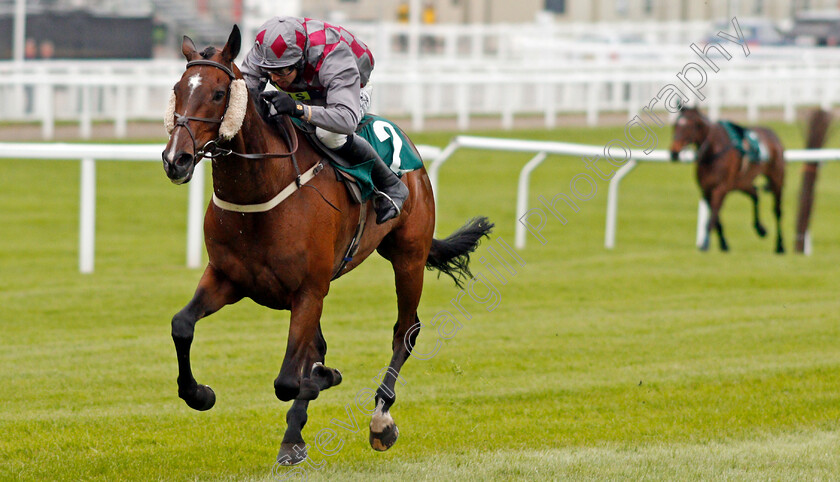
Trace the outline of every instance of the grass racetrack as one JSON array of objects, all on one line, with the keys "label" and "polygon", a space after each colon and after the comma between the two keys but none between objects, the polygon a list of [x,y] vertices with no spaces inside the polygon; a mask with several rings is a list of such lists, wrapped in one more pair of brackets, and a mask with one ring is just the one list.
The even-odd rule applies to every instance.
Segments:
[{"label": "grass racetrack", "polygon": [[[321,322],[329,347],[326,364],[341,369],[345,380],[311,403],[304,435],[310,444],[328,427],[338,436],[320,450],[310,449],[310,462],[292,469],[272,468],[285,426],[287,404],[276,400],[272,384],[282,362],[289,316],[243,300],[198,323],[192,353],[196,379],[215,388],[218,403],[210,412],[193,412],[177,397],[175,352],[170,336],[170,318],[191,298],[201,272],[184,268],[187,188],[170,185],[158,163],[98,162],[96,270],[91,276],[77,273],[79,163],[0,160],[0,451],[0,480],[267,480],[293,478],[344,480],[679,479],[829,480],[840,475],[840,281],[836,273],[840,262],[840,165],[828,164],[820,172],[813,225],[814,256],[791,255],[801,165],[788,165],[783,231],[789,255],[773,255],[774,225],[769,194],[761,193],[762,217],[770,236],[761,240],[753,233],[749,200],[740,193],[728,196],[721,216],[732,251],[700,253],[693,247],[698,193],[691,165],[641,165],[622,182],[616,250],[603,249],[606,181],[577,213],[566,211],[567,225],[548,218],[544,246],[530,235],[516,275],[509,275],[492,302],[479,303],[465,295],[460,302],[468,318],[449,303],[459,292],[449,280],[428,274],[419,315],[425,323],[442,310],[452,310],[464,327],[445,341],[429,326],[421,332],[417,349],[437,355],[407,361],[392,413],[400,429],[400,439],[390,451],[378,454],[368,447],[367,417],[354,401],[388,363],[396,306],[390,265],[377,256],[332,285]],[[494,235],[474,255],[472,268],[492,281],[489,268],[479,261],[499,236],[512,247],[517,175],[529,155],[461,150],[441,171],[438,236],[446,236],[473,215],[488,215],[496,224]],[[569,180],[586,169],[579,159],[550,157],[532,176],[531,206],[560,192],[569,194]],[[623,135],[621,128],[499,132],[483,134],[600,144]],[[774,124],[788,149],[803,145],[799,126]],[[416,143],[445,145],[452,133],[414,135]],[[667,148],[669,131],[661,130],[659,148]]]}]

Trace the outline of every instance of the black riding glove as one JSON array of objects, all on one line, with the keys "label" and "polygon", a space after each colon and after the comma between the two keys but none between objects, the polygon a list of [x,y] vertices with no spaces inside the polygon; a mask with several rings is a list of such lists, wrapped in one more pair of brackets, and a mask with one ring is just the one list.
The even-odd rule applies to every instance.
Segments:
[{"label": "black riding glove", "polygon": [[259,97],[261,103],[263,103],[265,108],[264,112],[268,112],[269,105],[274,106],[277,115],[281,115],[285,114],[295,117],[302,117],[304,114],[304,105],[300,102],[294,100],[286,93],[278,91],[267,91],[261,93]]}]

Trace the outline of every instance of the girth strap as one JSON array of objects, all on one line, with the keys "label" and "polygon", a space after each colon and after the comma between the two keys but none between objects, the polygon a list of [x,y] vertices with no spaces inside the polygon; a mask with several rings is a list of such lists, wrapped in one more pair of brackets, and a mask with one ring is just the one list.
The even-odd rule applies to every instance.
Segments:
[{"label": "girth strap", "polygon": [[334,272],[331,281],[336,279],[342,275],[345,268],[353,259],[358,252],[360,247],[360,243],[365,230],[367,215],[368,202],[362,202],[360,206],[360,211],[359,222],[355,233],[349,244],[348,248],[338,267]]}]

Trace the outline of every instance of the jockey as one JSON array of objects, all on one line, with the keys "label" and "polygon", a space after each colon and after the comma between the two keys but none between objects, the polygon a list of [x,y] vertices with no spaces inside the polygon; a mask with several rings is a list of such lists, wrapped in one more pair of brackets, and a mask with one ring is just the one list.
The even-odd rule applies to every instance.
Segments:
[{"label": "jockey", "polygon": [[[300,118],[316,127],[315,133],[322,143],[354,165],[374,159],[371,177],[378,191],[374,204],[378,225],[398,216],[409,191],[366,140],[354,132],[370,105],[370,87],[366,89],[374,61],[369,49],[344,28],[316,20],[293,17],[274,17],[259,27],[255,43],[243,62],[241,70],[253,98],[259,98],[258,106],[267,111],[272,105],[277,114],[285,114]],[[262,92],[269,80],[278,91]]]}]

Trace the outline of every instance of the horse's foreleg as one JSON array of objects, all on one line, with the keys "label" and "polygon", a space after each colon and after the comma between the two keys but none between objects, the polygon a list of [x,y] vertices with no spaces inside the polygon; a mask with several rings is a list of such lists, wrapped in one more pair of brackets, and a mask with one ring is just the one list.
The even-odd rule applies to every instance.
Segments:
[{"label": "horse's foreleg", "polygon": [[311,364],[314,359],[311,353],[313,345],[319,332],[319,325],[324,296],[310,293],[306,293],[298,297],[292,306],[286,352],[280,372],[274,383],[276,397],[282,401],[287,401],[295,399],[310,400],[317,398],[320,388],[310,377]]},{"label": "horse's foreleg", "polygon": [[[412,256],[402,253],[392,259],[395,275],[398,304],[398,318],[394,328],[392,343],[393,354],[388,367],[384,370],[384,377],[376,392],[374,413],[371,417],[369,442],[374,450],[381,451],[389,449],[397,440],[399,432],[389,410],[396,400],[395,387],[401,368],[410,355],[421,325],[416,313],[422,291],[425,260],[426,256]],[[413,258],[402,264],[402,258]]]},{"label": "horse's foreleg", "polygon": [[[307,411],[309,400],[298,398],[293,403],[286,416],[287,427],[277,459],[278,463],[282,465],[295,465],[305,460],[307,454],[306,445],[302,436],[302,431],[307,421]],[[313,341],[307,359],[304,363],[304,368],[311,366],[310,378],[317,384],[320,391],[341,383],[341,374],[337,369],[328,368],[323,365],[327,348],[326,342],[319,326],[316,337]]]},{"label": "horse's foreleg", "polygon": [[711,206],[711,193],[704,193],[704,199],[708,207],[710,212],[709,216],[704,227],[704,233],[703,240],[699,248],[702,251],[706,251],[709,249],[710,241],[710,235],[712,228],[716,226],[712,223]]},{"label": "horse's foreleg", "polygon": [[289,410],[286,415],[287,428],[277,456],[277,463],[281,465],[296,465],[304,461],[307,456],[307,447],[301,432],[307,421],[308,416],[307,411],[309,400],[296,399]]},{"label": "horse's foreleg", "polygon": [[179,374],[177,379],[179,396],[193,409],[203,411],[212,408],[215,402],[215,395],[212,389],[205,385],[198,385],[191,371],[190,358],[190,349],[194,334],[195,325],[198,320],[215,312],[225,305],[238,301],[242,296],[237,295],[234,286],[225,277],[208,266],[202,277],[192,300],[172,318],[172,336],[176,350],[179,368]]},{"label": "horse's foreleg", "polygon": [[708,250],[710,243],[710,235],[713,228],[717,231],[722,251],[728,251],[728,245],[725,239],[720,221],[720,211],[722,207],[723,200],[728,190],[726,186],[719,186],[713,190],[708,198],[707,197],[710,210],[710,216],[706,228],[706,234],[703,244],[700,249],[704,251]]},{"label": "horse's foreleg", "polygon": [[765,228],[760,221],[759,206],[759,198],[757,190],[753,184],[748,187],[740,189],[751,199],[753,203],[754,225],[755,230],[758,235],[763,238],[767,233]]}]

